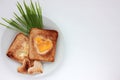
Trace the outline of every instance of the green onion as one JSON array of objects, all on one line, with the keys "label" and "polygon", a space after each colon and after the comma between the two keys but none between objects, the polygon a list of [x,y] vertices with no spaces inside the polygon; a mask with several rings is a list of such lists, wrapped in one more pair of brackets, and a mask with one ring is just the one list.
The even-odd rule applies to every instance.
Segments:
[{"label": "green onion", "polygon": [[23,1],[23,7],[18,1],[17,3],[17,7],[20,14],[20,16],[18,15],[14,12],[14,19],[10,19],[2,18],[4,21],[8,23],[9,24],[6,24],[0,23],[0,25],[2,25],[6,27],[14,30],[18,30],[23,33],[28,35],[32,27],[33,28],[38,28],[42,29],[43,28],[42,13],[39,3],[34,3],[34,5],[32,1],[30,1],[30,5],[27,5],[25,1]]}]

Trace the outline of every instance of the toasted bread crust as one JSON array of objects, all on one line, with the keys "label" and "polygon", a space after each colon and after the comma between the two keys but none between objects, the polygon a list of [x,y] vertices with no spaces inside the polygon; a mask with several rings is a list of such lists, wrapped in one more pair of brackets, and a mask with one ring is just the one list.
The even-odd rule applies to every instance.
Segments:
[{"label": "toasted bread crust", "polygon": [[33,66],[31,66],[28,70],[28,74],[34,74],[39,73],[43,73],[42,63],[39,61],[35,61],[33,62]]},{"label": "toasted bread crust", "polygon": [[32,74],[43,73],[42,63],[39,61],[32,61],[27,58],[25,58],[22,63],[22,65],[18,67],[17,71],[20,73],[27,74]]},{"label": "toasted bread crust", "polygon": [[23,60],[22,65],[23,66],[19,66],[17,70],[19,72],[25,74],[27,73],[29,67],[31,67],[31,64],[29,59],[27,58]]},{"label": "toasted bread crust", "polygon": [[[7,56],[10,57],[10,58],[15,60],[21,63],[22,63],[23,59],[24,58],[22,58],[17,55],[17,51],[21,49],[21,51],[23,47],[26,47],[21,44],[25,43],[28,44],[28,36],[27,38],[24,34],[20,33],[18,34],[17,34],[15,38],[9,48],[7,52]],[[26,55],[26,57],[27,57],[27,56]]]},{"label": "toasted bread crust", "polygon": [[[54,30],[44,30],[36,28],[32,28],[31,32],[30,30],[29,44],[30,49],[29,50],[29,58],[32,60],[38,60],[42,61],[53,62],[54,60],[56,48],[56,44],[58,36],[58,32]],[[41,36],[47,39],[50,39],[52,41],[53,45],[52,49],[51,50],[46,53],[48,54],[42,55],[39,54],[34,46],[35,45],[34,42],[34,38],[37,36]]]}]

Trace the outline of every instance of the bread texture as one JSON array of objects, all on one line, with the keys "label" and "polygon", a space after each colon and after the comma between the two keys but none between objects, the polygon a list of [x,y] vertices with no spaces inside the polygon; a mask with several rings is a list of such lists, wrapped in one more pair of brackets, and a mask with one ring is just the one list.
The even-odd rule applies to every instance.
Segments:
[{"label": "bread texture", "polygon": [[[58,36],[58,32],[54,30],[45,30],[36,28],[32,28],[30,32],[29,41],[29,58],[32,60],[37,60],[49,62],[53,62],[55,57],[56,48],[56,44]],[[38,46],[38,45],[35,41],[37,37],[39,39],[37,40],[42,43],[42,46]],[[40,49],[43,48],[40,53],[39,47]],[[40,43],[38,44],[41,45]],[[50,45],[45,45],[48,44]]]},{"label": "bread texture", "polygon": [[42,63],[39,61],[32,61],[27,58],[25,58],[22,63],[22,65],[18,67],[17,71],[20,73],[27,74],[33,74],[42,73],[43,72]]},{"label": "bread texture", "polygon": [[18,34],[17,34],[15,38],[9,48],[7,52],[7,56],[12,59],[13,59],[18,62],[22,63],[25,58],[28,58],[28,53],[29,45],[28,47],[29,41],[28,37],[21,33],[20,33]]},{"label": "bread texture", "polygon": [[32,65],[28,70],[28,74],[32,74],[43,73],[42,63],[39,61],[34,61],[33,63],[33,67]]},{"label": "bread texture", "polygon": [[25,58],[22,63],[22,66],[19,66],[17,70],[19,73],[27,74],[28,72],[28,68],[32,67],[31,66],[31,63],[29,59],[27,58]]}]

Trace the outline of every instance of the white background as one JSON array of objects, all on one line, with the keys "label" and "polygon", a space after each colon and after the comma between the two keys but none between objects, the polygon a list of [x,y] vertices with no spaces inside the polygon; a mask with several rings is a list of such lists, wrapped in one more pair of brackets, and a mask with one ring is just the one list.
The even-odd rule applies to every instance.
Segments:
[{"label": "white background", "polygon": [[[62,32],[64,37],[65,47],[64,59],[61,65],[56,71],[45,77],[41,79],[34,79],[37,80],[120,80],[120,0],[39,0],[40,3],[42,8],[43,14],[45,16],[49,18],[58,25]],[[13,13],[16,2],[16,0],[0,0],[0,17],[10,17]],[[8,72],[4,70],[2,75],[0,75],[0,79],[3,80],[7,79],[11,80],[15,79],[17,80],[21,80],[20,78],[19,77],[18,79],[16,75],[11,74],[9,75],[10,76],[3,74]],[[5,28],[1,27],[0,28],[0,36],[1,36]],[[0,63],[0,65],[1,65],[5,63]],[[25,80],[23,77],[22,80],[23,80]],[[17,0],[20,1],[22,0]]]}]

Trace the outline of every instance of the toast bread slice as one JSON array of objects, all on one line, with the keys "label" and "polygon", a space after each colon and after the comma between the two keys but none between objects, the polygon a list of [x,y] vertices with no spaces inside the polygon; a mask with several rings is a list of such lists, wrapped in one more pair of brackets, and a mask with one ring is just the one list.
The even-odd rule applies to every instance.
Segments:
[{"label": "toast bread slice", "polygon": [[25,58],[28,58],[28,49],[29,45],[28,47],[29,40],[28,37],[21,33],[20,33],[18,34],[17,34],[15,38],[9,48],[7,52],[7,56],[12,59],[14,59],[14,60],[19,62],[22,63]]},{"label": "toast bread slice", "polygon": [[[58,32],[54,30],[44,30],[46,29],[42,30],[44,29],[32,28],[30,32],[29,41],[29,58],[32,60],[37,60],[49,62],[54,62],[55,55],[56,49],[56,44],[58,36]],[[37,47],[39,46],[36,47],[36,45],[35,40],[37,36],[39,39],[39,37],[43,39],[43,43],[44,43],[48,42],[50,45],[48,45],[52,48],[50,48],[47,50],[43,52],[40,52]],[[41,49],[44,45],[45,46],[44,44],[42,47],[41,45]],[[48,46],[47,46],[46,44],[47,48]],[[47,42],[44,42],[45,41]]]},{"label": "toast bread slice", "polygon": [[43,73],[42,63],[39,61],[32,61],[27,58],[25,58],[22,63],[22,65],[18,67],[17,71],[20,73],[27,74],[32,74]]}]

